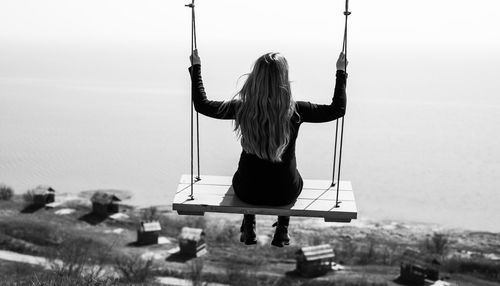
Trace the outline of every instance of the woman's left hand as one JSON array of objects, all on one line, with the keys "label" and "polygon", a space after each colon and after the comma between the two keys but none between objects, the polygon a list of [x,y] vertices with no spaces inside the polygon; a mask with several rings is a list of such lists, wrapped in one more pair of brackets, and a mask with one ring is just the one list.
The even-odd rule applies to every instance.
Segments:
[{"label": "woman's left hand", "polygon": [[344,52],[341,52],[338,59],[336,64],[337,70],[343,70],[345,72],[346,67],[348,64],[348,60],[347,62],[346,56]]},{"label": "woman's left hand", "polygon": [[190,60],[192,65],[201,64],[201,60],[198,54],[198,50],[196,49],[192,52],[194,53],[190,56]]}]

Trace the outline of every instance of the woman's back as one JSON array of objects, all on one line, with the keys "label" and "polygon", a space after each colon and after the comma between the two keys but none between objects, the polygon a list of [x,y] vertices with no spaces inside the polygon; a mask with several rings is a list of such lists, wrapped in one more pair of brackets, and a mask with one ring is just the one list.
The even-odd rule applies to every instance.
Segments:
[{"label": "woman's back", "polygon": [[260,158],[243,150],[241,154],[237,170],[233,177],[233,186],[237,194],[242,200],[252,204],[261,205],[286,205],[292,203],[299,195],[303,185],[303,181],[297,168],[295,150],[298,134],[300,127],[303,122],[327,122],[343,116],[345,112],[345,89],[339,89],[338,96],[333,99],[331,105],[319,105],[301,101],[296,102],[295,113],[290,120],[290,138],[281,158],[281,162],[272,162],[268,160]]},{"label": "woman's back", "polygon": [[204,88],[201,75],[201,68],[200,64],[194,64],[190,69],[192,79],[193,103],[198,112],[210,117],[220,119],[235,119],[235,129],[241,136],[242,151],[237,170],[233,177],[233,187],[236,194],[240,199],[251,204],[264,205],[286,205],[292,203],[298,196],[302,188],[302,179],[297,169],[295,154],[295,144],[301,124],[305,122],[329,122],[345,115],[346,99],[345,89],[346,75],[344,71],[338,70],[336,76],[336,84],[331,104],[317,104],[301,101],[296,102],[292,100],[288,78],[288,67],[284,58],[263,55],[256,63],[253,70],[239,94],[240,98],[225,102],[208,100]]},{"label": "woman's back", "polygon": [[[301,101],[295,102],[291,96],[290,83],[288,79],[288,66],[284,58],[275,53],[266,54],[258,59],[239,94],[239,99],[226,102],[208,100],[202,83],[200,60],[195,49],[191,57],[192,65],[190,72],[192,80],[192,99],[195,107],[198,112],[213,118],[235,120],[235,129],[241,137],[242,150],[237,170],[233,176],[232,185],[236,196],[244,202],[257,205],[287,205],[293,203],[299,196],[303,186],[303,182],[297,167],[295,155],[295,145],[300,126],[304,122],[327,122],[344,116],[346,104],[345,86],[346,82],[345,68],[347,64],[344,53],[340,54],[337,64],[336,84],[332,101],[329,105],[314,104]],[[290,218],[286,216],[278,216],[277,222],[273,224],[276,228],[271,244],[280,247],[289,244],[288,226]],[[257,243],[255,228],[255,214],[245,214],[242,223],[240,241],[248,245]]]}]

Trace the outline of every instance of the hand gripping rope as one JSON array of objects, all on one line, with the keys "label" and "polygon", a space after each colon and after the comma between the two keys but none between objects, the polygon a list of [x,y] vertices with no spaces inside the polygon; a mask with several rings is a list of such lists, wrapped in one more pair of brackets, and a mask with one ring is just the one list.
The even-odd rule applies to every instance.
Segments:
[{"label": "hand gripping rope", "polygon": [[[191,191],[189,197],[190,200],[194,200],[193,187],[194,182],[201,180],[200,173],[200,150],[199,145],[200,147],[199,140],[199,115],[196,111],[196,134],[197,148],[196,152],[197,156],[197,175],[194,179],[194,124],[193,120],[194,116],[194,104],[192,100],[193,95],[193,91],[191,88],[191,180],[190,189]],[[191,40],[191,59],[194,55],[194,50],[197,49],[196,32],[195,11],[195,7],[194,0],[190,4],[186,4],[185,7],[191,8],[192,12]]]},{"label": "hand gripping rope", "polygon": [[[342,151],[343,144],[344,122],[344,117],[336,120],[334,151],[333,169],[332,176],[332,187],[336,185],[337,188],[336,193],[336,200],[335,207],[340,207],[339,197],[340,177],[341,173]],[[342,47],[342,51],[345,55],[345,64],[344,69],[347,74],[347,37],[348,17],[351,13],[348,8],[349,0],[346,0],[345,5],[345,10],[343,14],[345,15],[345,22],[343,42]],[[338,167],[337,182],[335,182],[335,169],[336,163],[337,145],[337,141],[339,126],[339,120],[341,120],[340,137],[339,152]]]}]

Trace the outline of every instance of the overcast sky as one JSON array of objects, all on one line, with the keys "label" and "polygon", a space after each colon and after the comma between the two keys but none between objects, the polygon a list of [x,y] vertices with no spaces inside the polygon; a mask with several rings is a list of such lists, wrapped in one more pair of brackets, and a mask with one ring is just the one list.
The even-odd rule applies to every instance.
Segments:
[{"label": "overcast sky", "polygon": [[[184,46],[190,19],[190,11],[182,6],[188,1],[170,0],[131,1],[127,0],[91,0],[79,1],[57,0],[2,0],[0,7],[0,35],[3,40],[20,40],[47,43],[63,43],[70,42],[90,44],[115,43],[131,43],[136,44],[161,42],[165,39]],[[498,48],[500,44],[498,28],[500,23],[499,14],[500,3],[494,0],[471,1],[451,0],[434,1],[430,0],[412,1],[382,0],[377,1],[361,0],[351,0],[350,6],[353,12],[351,26],[353,44],[373,44],[385,46],[404,45],[409,42],[422,47],[464,45],[470,47],[480,44]],[[324,37],[326,43],[336,43],[341,30],[344,1],[339,0],[297,1],[278,1],[198,0],[197,4],[200,42],[207,45],[207,41],[238,42],[244,39],[251,43],[274,39],[273,44],[293,37],[297,41],[309,40],[320,41]]]},{"label": "overcast sky", "polygon": [[[53,0],[1,0],[0,5],[0,75],[11,77],[68,77],[74,79],[90,78],[104,80],[148,79],[160,82],[167,77],[171,79],[171,89],[183,89],[176,83],[186,75],[178,76],[176,71],[186,68],[190,45],[190,12],[184,5],[186,1],[172,0],[150,0],[142,1],[120,0],[87,0],[83,1]],[[349,46],[352,72],[369,73],[398,70],[403,65],[412,65],[416,73],[428,68],[446,71],[467,70],[477,72],[481,69],[483,76],[489,77],[497,74],[500,61],[500,2],[493,0],[470,1],[456,0],[426,0],[412,1],[390,0],[355,0],[350,3],[352,13],[349,29]],[[208,66],[229,69],[227,73],[222,72],[222,82],[246,72],[257,56],[268,51],[281,51],[289,58],[292,68],[300,77],[302,68],[307,68],[309,73],[310,63],[332,67],[341,47],[344,1],[278,1],[198,0],[197,6],[198,41],[202,58]],[[416,74],[407,74],[409,79]]]}]

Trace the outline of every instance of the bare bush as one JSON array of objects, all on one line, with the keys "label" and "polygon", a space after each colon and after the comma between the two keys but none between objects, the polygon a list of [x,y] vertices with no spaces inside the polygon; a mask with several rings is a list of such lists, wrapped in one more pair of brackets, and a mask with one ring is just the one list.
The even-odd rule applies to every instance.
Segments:
[{"label": "bare bush", "polygon": [[395,262],[395,258],[394,260],[395,254],[399,252],[399,247],[396,245],[389,246],[385,245],[381,254],[380,253],[381,259],[381,263],[384,265],[393,265]]},{"label": "bare bush", "polygon": [[57,249],[52,258],[52,267],[59,276],[76,277],[84,277],[90,280],[95,281],[103,278],[105,272],[104,265],[109,262],[109,255],[113,247],[98,242],[90,238],[82,237],[72,237],[64,240]]},{"label": "bare bush", "polygon": [[436,254],[442,256],[440,257],[444,257],[448,249],[449,244],[449,240],[447,235],[442,233],[437,233],[436,231],[431,237],[427,237],[424,242],[424,249],[431,254]]},{"label": "bare bush", "polygon": [[35,194],[33,189],[31,189],[27,191],[22,195],[23,200],[27,203],[30,204],[32,204],[34,201]]},{"label": "bare bush", "polygon": [[144,260],[138,255],[128,255],[126,256],[116,257],[114,263],[115,268],[121,272],[123,281],[129,283],[142,283],[146,281],[149,277],[152,270],[153,260],[152,258]]},{"label": "bare bush", "polygon": [[159,213],[157,208],[153,206],[150,207],[142,210],[141,218],[145,221],[157,221],[159,218]]},{"label": "bare bush", "polygon": [[367,238],[367,242],[366,247],[361,248],[361,252],[359,254],[359,264],[364,265],[370,264],[371,263],[376,262],[377,256],[376,258],[377,254],[375,248],[375,240],[372,236],[368,236]]},{"label": "bare bush", "polygon": [[357,248],[356,243],[350,236],[346,237],[342,240],[335,244],[335,248],[334,250],[336,259],[338,259],[339,264],[349,264],[355,257]]},{"label": "bare bush", "polygon": [[0,200],[11,200],[14,194],[14,190],[10,187],[4,184],[0,184]]}]

